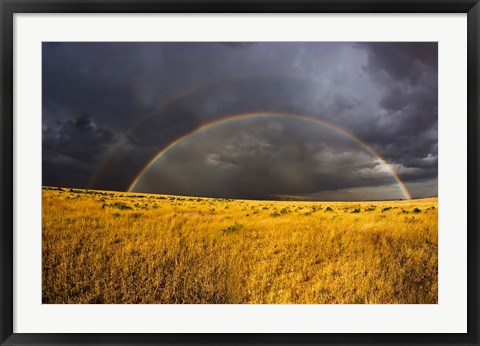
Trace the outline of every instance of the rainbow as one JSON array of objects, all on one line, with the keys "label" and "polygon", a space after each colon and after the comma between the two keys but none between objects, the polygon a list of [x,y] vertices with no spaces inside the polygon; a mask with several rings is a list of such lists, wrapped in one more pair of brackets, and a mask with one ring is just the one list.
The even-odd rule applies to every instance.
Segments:
[{"label": "rainbow", "polygon": [[369,145],[348,131],[338,126],[324,120],[322,120],[306,115],[300,114],[276,112],[255,112],[251,113],[236,114],[229,116],[206,123],[199,127],[180,137],[165,147],[154,156],[140,171],[129,186],[128,191],[130,192],[135,189],[136,186],[143,176],[155,163],[159,159],[178,144],[184,141],[193,135],[194,135],[220,125],[233,122],[247,119],[251,119],[273,117],[277,117],[291,119],[297,119],[322,125],[332,129],[350,138],[361,146],[380,161],[384,165],[395,180],[402,194],[405,199],[411,199],[411,195],[406,187],[392,167],[380,155],[380,154]]},{"label": "rainbow", "polygon": [[[130,134],[138,129],[154,116],[158,115],[167,110],[183,99],[219,86],[228,83],[234,84],[250,80],[264,79],[283,78],[294,80],[303,80],[300,77],[284,73],[266,74],[268,73],[259,73],[255,74],[239,75],[224,79],[220,79],[214,80],[182,90],[166,100],[159,105],[152,111],[145,114],[126,131],[126,135]],[[115,155],[126,143],[125,137],[116,144],[111,147],[108,151],[105,158],[102,163],[93,174],[89,182],[90,188],[95,188],[96,183],[101,175],[107,168]]]}]

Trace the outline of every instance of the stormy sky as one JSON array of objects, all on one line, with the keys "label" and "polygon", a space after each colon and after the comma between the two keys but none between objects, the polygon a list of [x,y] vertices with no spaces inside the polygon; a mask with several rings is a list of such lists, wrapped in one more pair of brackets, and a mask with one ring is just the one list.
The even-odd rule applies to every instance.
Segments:
[{"label": "stormy sky", "polygon": [[[42,48],[42,163],[43,185],[125,191],[130,188],[134,191],[215,197],[261,199],[341,200],[401,199],[410,195],[415,198],[437,196],[438,156],[438,73],[437,43],[230,42],[60,43],[47,41]],[[152,163],[152,158],[169,148]]]}]

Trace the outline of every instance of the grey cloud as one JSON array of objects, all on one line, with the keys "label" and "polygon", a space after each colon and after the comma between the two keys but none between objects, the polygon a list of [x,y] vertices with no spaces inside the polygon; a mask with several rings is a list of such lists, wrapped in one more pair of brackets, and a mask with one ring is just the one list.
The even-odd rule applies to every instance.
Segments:
[{"label": "grey cloud", "polygon": [[436,73],[438,65],[437,54],[437,43],[429,42],[392,42],[390,43],[369,43],[359,44],[360,47],[366,47],[369,53],[369,61],[365,68],[372,76],[379,78],[383,78],[382,74],[386,74],[392,79],[400,81],[406,80],[410,83],[415,84],[422,78],[431,73]]},{"label": "grey cloud", "polygon": [[56,129],[51,127],[44,130],[43,137],[45,144],[44,149],[49,150],[61,155],[89,163],[94,162],[98,156],[113,139],[113,134],[104,128],[97,127],[91,119],[86,117],[80,117],[74,121],[70,120],[66,121],[60,128]]}]

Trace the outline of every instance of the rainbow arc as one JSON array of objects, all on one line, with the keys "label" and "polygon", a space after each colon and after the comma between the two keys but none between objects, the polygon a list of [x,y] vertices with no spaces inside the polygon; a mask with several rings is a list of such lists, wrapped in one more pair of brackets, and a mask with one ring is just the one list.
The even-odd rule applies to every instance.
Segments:
[{"label": "rainbow arc", "polygon": [[222,125],[249,119],[258,119],[271,117],[276,118],[296,119],[301,121],[305,121],[321,125],[334,130],[350,138],[372,155],[386,168],[396,182],[399,189],[405,199],[411,199],[411,195],[405,185],[401,180],[391,165],[387,163],[379,153],[367,143],[357,137],[347,130],[327,121],[315,118],[311,116],[300,114],[276,112],[252,112],[232,115],[206,123],[199,127],[178,138],[165,147],[154,156],[140,171],[129,186],[128,191],[133,191],[138,183],[150,168],[162,157],[180,143],[197,134]]}]

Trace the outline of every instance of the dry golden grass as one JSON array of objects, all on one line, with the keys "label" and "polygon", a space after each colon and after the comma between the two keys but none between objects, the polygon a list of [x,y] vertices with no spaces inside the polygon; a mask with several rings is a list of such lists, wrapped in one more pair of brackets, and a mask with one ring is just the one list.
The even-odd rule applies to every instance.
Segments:
[{"label": "dry golden grass", "polygon": [[437,303],[437,199],[378,202],[303,202],[230,200],[48,188],[43,188],[42,303],[314,303],[375,303],[379,304],[412,303]]}]

